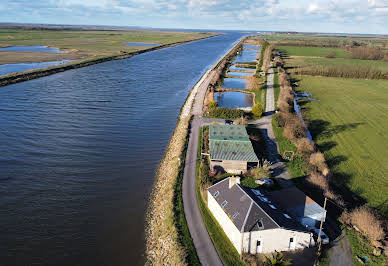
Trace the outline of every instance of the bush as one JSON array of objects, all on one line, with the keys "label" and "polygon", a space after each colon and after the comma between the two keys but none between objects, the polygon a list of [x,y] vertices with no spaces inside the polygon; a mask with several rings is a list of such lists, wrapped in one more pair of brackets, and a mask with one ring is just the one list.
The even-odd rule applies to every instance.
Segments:
[{"label": "bush", "polygon": [[314,146],[313,145],[308,139],[309,138],[301,138],[296,140],[296,145],[297,149],[300,154],[307,155],[311,154],[314,150]]},{"label": "bush", "polygon": [[236,124],[239,125],[246,125],[247,123],[247,118],[243,117],[241,117],[237,119]]},{"label": "bush", "polygon": [[364,234],[372,243],[384,239],[384,235],[385,236],[381,221],[376,218],[371,209],[366,206],[363,206],[356,209],[349,213],[345,211],[341,217],[344,223],[350,224],[354,226]]},{"label": "bush", "polygon": [[264,165],[263,167],[258,167],[249,171],[248,174],[250,176],[254,178],[255,179],[267,178],[271,176],[270,170],[268,166]]},{"label": "bush", "polygon": [[379,60],[383,59],[385,54],[384,51],[376,47],[367,47],[363,46],[365,47],[358,47],[350,48],[349,50],[351,54],[351,57],[356,59],[375,60]]},{"label": "bush", "polygon": [[214,100],[213,101],[209,101],[209,104],[208,105],[210,109],[216,108],[218,106],[218,102]]},{"label": "bush", "polygon": [[312,154],[311,155],[309,161],[310,164],[316,167],[317,167],[318,170],[321,171],[324,176],[327,176],[329,172],[328,168],[325,161],[324,155],[320,152],[316,152]]},{"label": "bush", "polygon": [[327,190],[328,188],[328,184],[327,180],[324,176],[317,172],[313,172],[308,176],[307,180],[311,183],[324,190]]},{"label": "bush", "polygon": [[208,115],[210,117],[225,119],[237,119],[245,115],[244,111],[237,109],[232,109],[226,108],[216,107],[209,110]]},{"label": "bush", "polygon": [[257,117],[261,117],[263,112],[263,108],[261,104],[260,103],[256,103],[252,108],[252,111],[253,115]]},{"label": "bush", "polygon": [[330,52],[325,56],[328,58],[335,58],[336,57],[336,53],[333,51],[331,52]]}]

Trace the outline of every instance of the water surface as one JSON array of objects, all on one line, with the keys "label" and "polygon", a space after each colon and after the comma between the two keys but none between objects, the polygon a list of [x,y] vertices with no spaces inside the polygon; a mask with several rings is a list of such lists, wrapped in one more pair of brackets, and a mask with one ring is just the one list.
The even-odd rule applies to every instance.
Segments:
[{"label": "water surface", "polygon": [[236,56],[235,61],[234,59],[233,63],[244,62],[254,62],[256,60],[258,53],[258,51],[250,50],[243,50],[240,54]]},{"label": "water surface", "polygon": [[240,72],[229,72],[228,71],[227,76],[234,77],[249,77],[253,76],[254,73],[250,72],[252,73]]},{"label": "water surface", "polygon": [[135,56],[131,58],[103,63],[8,86],[2,87],[0,93],[0,249],[0,265],[144,265],[144,223],[147,200],[153,185],[154,173],[176,124],[176,119],[187,95],[187,88],[193,86],[207,69],[213,64],[241,37],[242,33],[232,32],[223,35]]},{"label": "water surface", "polygon": [[223,83],[221,87],[223,88],[238,89],[246,89],[246,81],[248,80],[241,78],[224,78]]},{"label": "water surface", "polygon": [[253,45],[243,45],[243,49],[251,49],[260,50],[261,48],[261,46]]},{"label": "water surface", "polygon": [[36,52],[55,53],[69,53],[66,51],[62,51],[58,48],[45,46],[12,46],[8,47],[0,48],[0,51],[7,51],[26,52]]},{"label": "water surface", "polygon": [[4,75],[17,72],[21,72],[31,70],[49,67],[50,66],[54,66],[64,64],[69,62],[73,60],[59,60],[59,61],[39,62],[28,63],[24,63],[6,64],[0,65],[0,75]]},{"label": "water surface", "polygon": [[252,107],[253,105],[253,98],[252,94],[237,92],[228,91],[226,92],[216,92],[214,97],[217,102],[218,102],[218,106],[228,108],[243,108]]}]

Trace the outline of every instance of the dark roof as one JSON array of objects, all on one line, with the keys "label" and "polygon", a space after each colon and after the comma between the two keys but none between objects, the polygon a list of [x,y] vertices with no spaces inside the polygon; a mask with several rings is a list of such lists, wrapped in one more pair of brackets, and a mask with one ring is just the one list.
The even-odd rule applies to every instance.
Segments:
[{"label": "dark roof", "polygon": [[281,206],[296,217],[301,217],[308,216],[316,214],[321,214],[327,212],[323,208],[309,197],[302,192],[302,191],[295,187],[287,188],[272,192],[271,197],[276,204]]},{"label": "dark roof", "polygon": [[[264,197],[260,198],[255,195],[252,189],[244,187],[239,184],[234,185],[229,189],[229,177],[208,188],[209,192],[220,206],[226,200],[228,203],[222,208],[239,230],[244,232],[280,228],[301,231],[305,231],[307,230],[294,219],[289,219],[285,217],[283,213],[285,213],[280,207],[276,206],[276,209],[271,208],[268,202],[264,202],[268,198]],[[258,222],[260,219],[263,225],[264,229],[259,229]],[[217,191],[220,192],[216,198],[214,196]],[[233,216],[235,213],[239,213],[234,219]]]},{"label": "dark roof", "polygon": [[258,160],[248,136],[248,135],[244,126],[236,125],[222,125],[214,124],[210,126],[209,140],[210,144],[210,158],[213,160],[231,160],[253,162],[257,162]]}]

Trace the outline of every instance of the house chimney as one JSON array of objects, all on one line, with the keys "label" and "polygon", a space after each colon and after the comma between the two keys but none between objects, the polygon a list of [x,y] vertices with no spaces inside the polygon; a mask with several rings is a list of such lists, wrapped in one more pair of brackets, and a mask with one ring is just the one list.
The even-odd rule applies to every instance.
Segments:
[{"label": "house chimney", "polygon": [[229,178],[229,189],[230,189],[236,184],[240,184],[240,177],[237,177],[233,176]]}]

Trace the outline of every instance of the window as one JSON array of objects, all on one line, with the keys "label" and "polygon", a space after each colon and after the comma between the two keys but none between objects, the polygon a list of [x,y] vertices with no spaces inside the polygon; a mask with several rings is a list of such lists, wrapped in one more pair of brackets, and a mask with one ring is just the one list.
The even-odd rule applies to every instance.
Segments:
[{"label": "window", "polygon": [[233,214],[232,218],[234,219],[240,214],[237,212]]},{"label": "window", "polygon": [[293,243],[294,242],[294,238],[292,236],[290,239],[290,243]]},{"label": "window", "polygon": [[257,222],[258,227],[260,230],[264,229],[264,225],[261,219]]},{"label": "window", "polygon": [[225,207],[226,206],[228,202],[226,200],[222,202],[221,207]]},{"label": "window", "polygon": [[291,219],[291,218],[288,214],[284,213],[283,214],[287,219]]},{"label": "window", "polygon": [[259,239],[257,242],[257,246],[261,246],[261,241]]},{"label": "window", "polygon": [[270,204],[269,205],[272,209],[276,209],[276,207],[274,205]]},{"label": "window", "polygon": [[214,195],[214,199],[215,198],[219,195],[219,191],[216,191]]}]

